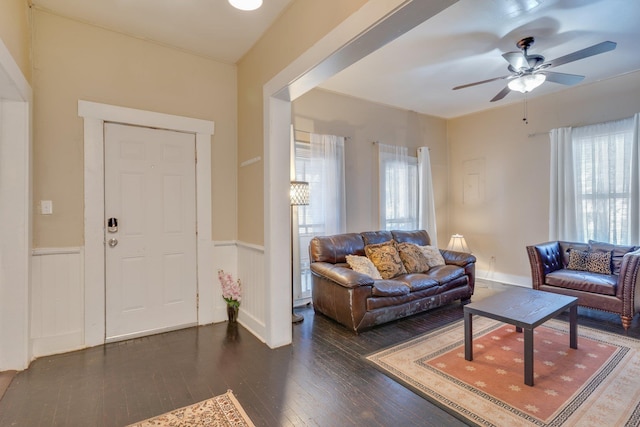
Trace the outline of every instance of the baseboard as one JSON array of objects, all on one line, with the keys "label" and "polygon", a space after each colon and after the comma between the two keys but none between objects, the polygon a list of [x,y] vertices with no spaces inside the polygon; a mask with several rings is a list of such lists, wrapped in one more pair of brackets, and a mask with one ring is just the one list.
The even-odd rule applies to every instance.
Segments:
[{"label": "baseboard", "polygon": [[78,350],[86,347],[84,343],[84,335],[82,331],[73,332],[51,336],[32,338],[32,344],[33,356],[34,358]]},{"label": "baseboard", "polygon": [[524,276],[512,275],[500,273],[494,271],[476,270],[476,280],[488,283],[504,284],[530,288],[532,287],[532,282],[530,276]]}]

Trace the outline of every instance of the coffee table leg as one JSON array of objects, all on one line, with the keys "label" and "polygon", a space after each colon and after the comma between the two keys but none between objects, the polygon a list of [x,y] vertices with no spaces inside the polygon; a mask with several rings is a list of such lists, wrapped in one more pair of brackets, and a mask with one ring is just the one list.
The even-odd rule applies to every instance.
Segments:
[{"label": "coffee table leg", "polygon": [[464,310],[464,322],[465,356],[465,360],[469,361],[473,360],[472,335],[472,314]]},{"label": "coffee table leg", "polygon": [[574,349],[578,349],[577,342],[577,305],[573,305],[570,309],[570,313],[569,317],[570,323],[570,348]]},{"label": "coffee table leg", "polygon": [[529,386],[534,386],[533,371],[533,336],[534,336],[532,328],[524,328],[524,374],[525,384]]}]

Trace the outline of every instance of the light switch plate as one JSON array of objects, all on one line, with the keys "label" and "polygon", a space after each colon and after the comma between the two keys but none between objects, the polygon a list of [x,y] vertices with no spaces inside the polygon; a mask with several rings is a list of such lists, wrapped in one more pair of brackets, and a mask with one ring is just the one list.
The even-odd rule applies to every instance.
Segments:
[{"label": "light switch plate", "polygon": [[41,214],[46,215],[51,215],[53,212],[52,200],[41,200],[40,205],[41,203]]}]

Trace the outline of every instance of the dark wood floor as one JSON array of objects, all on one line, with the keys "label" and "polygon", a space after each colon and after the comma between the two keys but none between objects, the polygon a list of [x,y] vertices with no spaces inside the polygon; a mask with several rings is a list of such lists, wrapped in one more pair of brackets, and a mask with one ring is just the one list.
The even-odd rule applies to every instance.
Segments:
[{"label": "dark wood floor", "polygon": [[[462,318],[462,308],[458,302],[432,311],[355,335],[323,316],[314,314],[311,308],[297,309],[305,318],[304,322],[293,326],[294,337],[292,346],[271,350],[242,327],[229,327],[224,323],[172,332],[39,359],[33,362],[28,370],[18,373],[0,402],[0,426],[122,426],[209,398],[231,389],[255,424],[261,426],[459,426],[463,423],[379,372],[363,359],[366,355]],[[617,317],[580,309],[580,324],[624,333]],[[640,337],[637,317],[628,335]],[[474,301],[495,291],[479,288]]]}]

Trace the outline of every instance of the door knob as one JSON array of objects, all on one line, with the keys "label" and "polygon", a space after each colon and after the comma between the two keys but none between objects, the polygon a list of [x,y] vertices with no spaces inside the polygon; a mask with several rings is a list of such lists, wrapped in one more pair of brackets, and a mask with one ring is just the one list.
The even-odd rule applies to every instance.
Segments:
[{"label": "door knob", "polygon": [[110,247],[114,247],[118,244],[118,240],[115,238],[111,238],[110,240],[109,238],[108,244]]}]

